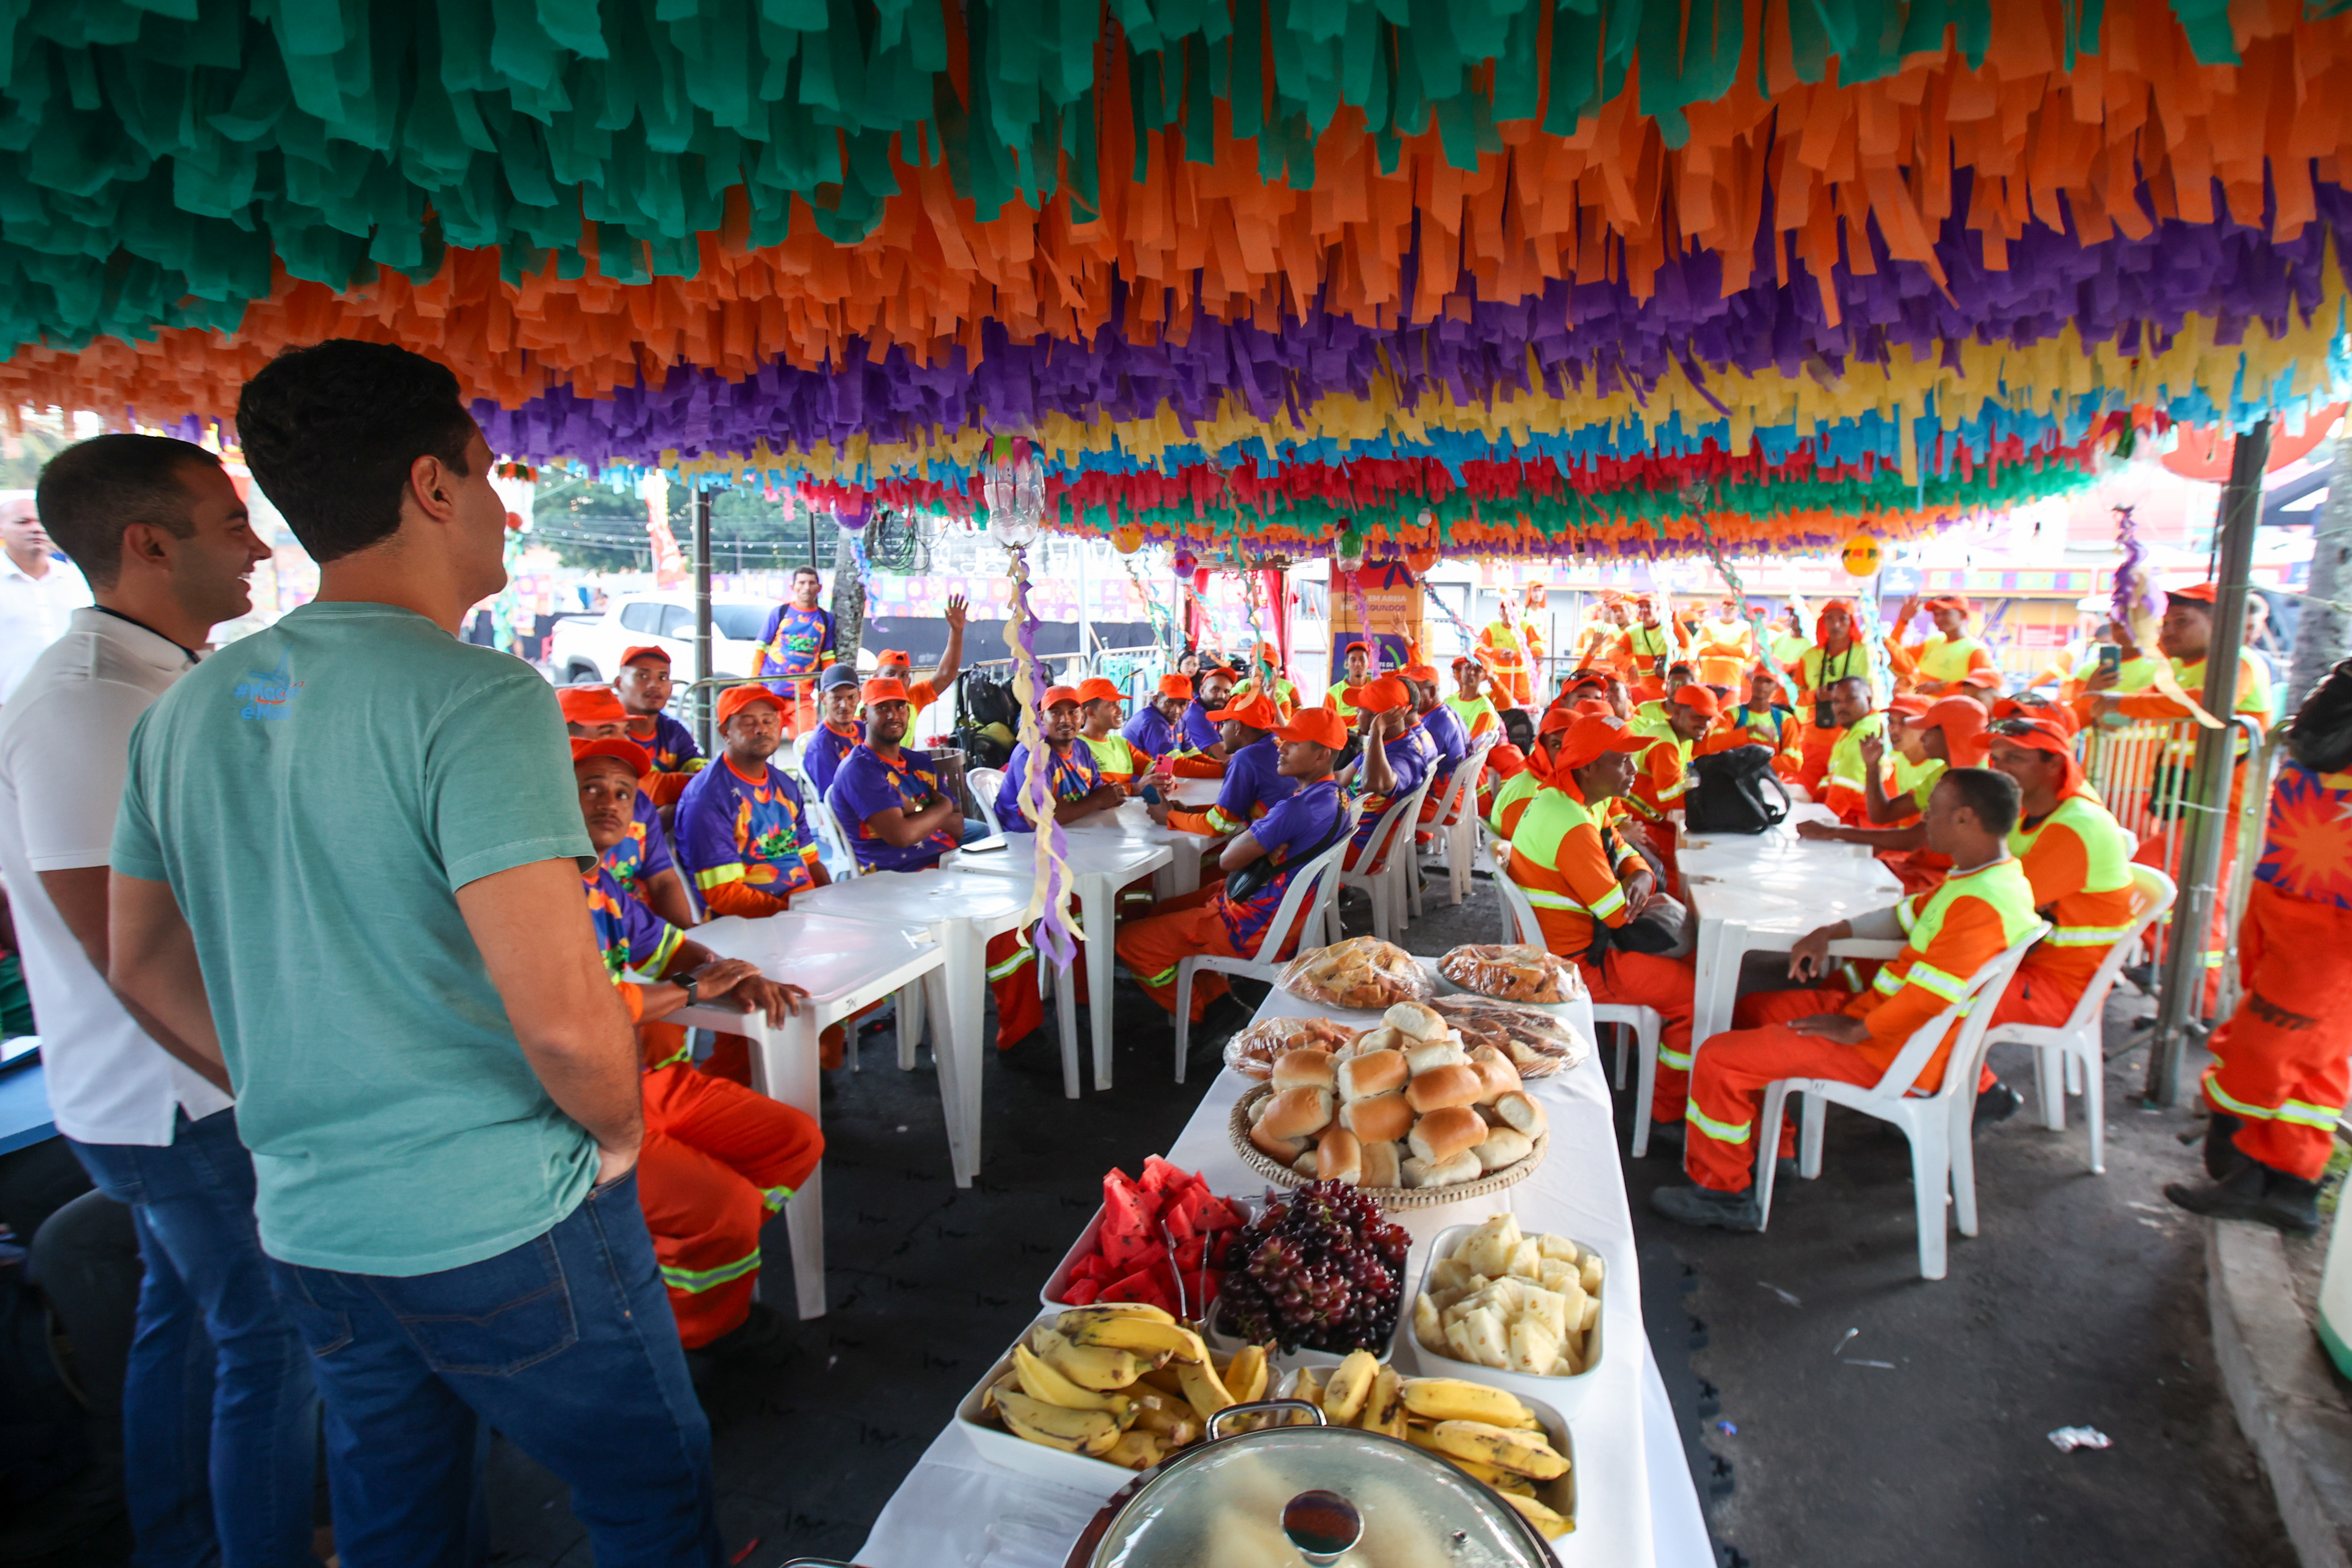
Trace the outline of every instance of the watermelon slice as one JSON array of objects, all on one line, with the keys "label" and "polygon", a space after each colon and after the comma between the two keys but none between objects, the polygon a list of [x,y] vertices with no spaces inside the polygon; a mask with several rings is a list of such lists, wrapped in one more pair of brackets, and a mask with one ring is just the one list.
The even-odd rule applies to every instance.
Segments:
[{"label": "watermelon slice", "polygon": [[1074,1279],[1067,1285],[1064,1292],[1064,1300],[1070,1306],[1084,1306],[1095,1303],[1098,1299],[1099,1284],[1091,1279]]}]

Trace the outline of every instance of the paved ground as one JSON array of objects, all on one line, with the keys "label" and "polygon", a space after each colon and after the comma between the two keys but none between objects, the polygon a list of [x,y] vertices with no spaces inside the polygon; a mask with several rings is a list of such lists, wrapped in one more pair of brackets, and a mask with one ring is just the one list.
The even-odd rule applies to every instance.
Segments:
[{"label": "paved ground", "polygon": [[[1917,1279],[1906,1156],[1900,1139],[1853,1116],[1831,1118],[1824,1178],[1783,1190],[1768,1236],[1692,1234],[1649,1215],[1646,1191],[1676,1173],[1669,1154],[1628,1163],[1652,1341],[1675,1397],[1724,1560],[1769,1568],[1854,1564],[2198,1564],[2289,1568],[2293,1552],[2213,1376],[2196,1234],[2157,1190],[2194,1161],[2172,1135],[2193,1125],[2186,1113],[2138,1110],[2137,1052],[2111,1066],[2109,1173],[2087,1173],[2080,1122],[2061,1137],[2014,1120],[1979,1142],[1983,1235],[1952,1243],[1950,1278],[1932,1285]],[[1100,1173],[1166,1148],[1198,1100],[1225,1028],[1195,1036],[1199,1072],[1174,1086],[1165,1018],[1129,986],[1118,1005],[1118,1088],[1069,1103],[1044,1040],[988,1068],[984,1176],[967,1193],[951,1186],[931,1067],[900,1074],[887,1033],[867,1038],[863,1074],[833,1074],[826,1099],[832,1313],[801,1330],[793,1362],[770,1373],[731,1379],[712,1401],[728,1556],[754,1568],[804,1552],[845,1557],[972,1380],[1032,1313],[1038,1287],[1097,1200]],[[490,1470],[494,1560],[523,1568],[588,1563],[586,1541],[552,1479],[502,1445]],[[1415,925],[1414,949],[1495,939],[1495,895],[1483,885],[1471,904]],[[2116,1447],[2062,1456],[2043,1434],[2070,1423],[2099,1426]],[[770,1234],[773,1300],[792,1300],[782,1225]],[[1729,1490],[1712,1499],[1717,1458],[1727,1462]]]}]

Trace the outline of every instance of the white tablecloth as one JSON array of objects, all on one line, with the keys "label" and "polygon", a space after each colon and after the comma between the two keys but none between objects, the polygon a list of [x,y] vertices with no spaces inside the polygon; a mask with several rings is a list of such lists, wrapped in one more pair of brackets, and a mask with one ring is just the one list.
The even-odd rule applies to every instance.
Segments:
[{"label": "white tablecloth", "polygon": [[[1634,1242],[1611,1120],[1609,1090],[1596,1052],[1574,1071],[1529,1085],[1546,1107],[1552,1139],[1547,1162],[1529,1180],[1490,1199],[1401,1215],[1416,1237],[1408,1276],[1417,1285],[1430,1238],[1444,1227],[1510,1207],[1527,1230],[1565,1234],[1601,1250],[1606,1263],[1601,1380],[1570,1424],[1579,1479],[1577,1532],[1554,1545],[1563,1563],[1626,1568],[1711,1568],[1714,1559],[1671,1410],[1643,1327]],[[1104,1500],[997,1468],[981,1456],[950,1423],[915,1467],[883,1511],[856,1560],[868,1568],[1059,1568],[1073,1541]],[[1234,1151],[1228,1133],[1229,1111],[1251,1082],[1228,1069],[1219,1073],[1167,1158],[1182,1168],[1200,1171],[1219,1194],[1252,1193],[1264,1187]],[[1299,1016],[1327,1012],[1276,990],[1258,1016]],[[1332,1014],[1370,1026],[1370,1015]]]}]

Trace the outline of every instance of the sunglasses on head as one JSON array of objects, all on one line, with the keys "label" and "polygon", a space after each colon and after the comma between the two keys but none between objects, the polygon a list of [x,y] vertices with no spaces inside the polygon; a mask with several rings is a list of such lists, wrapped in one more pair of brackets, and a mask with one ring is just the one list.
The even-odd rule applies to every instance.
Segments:
[{"label": "sunglasses on head", "polygon": [[2012,738],[2052,738],[2051,731],[2042,721],[2012,717],[2000,720],[1990,725],[1988,732],[1993,735]]}]

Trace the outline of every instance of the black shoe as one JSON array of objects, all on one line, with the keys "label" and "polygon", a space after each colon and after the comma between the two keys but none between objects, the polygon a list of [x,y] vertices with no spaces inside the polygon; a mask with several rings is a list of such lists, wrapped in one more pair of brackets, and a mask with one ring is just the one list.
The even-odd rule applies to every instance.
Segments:
[{"label": "black shoe", "polygon": [[1654,1211],[1684,1224],[1738,1232],[1755,1232],[1762,1229],[1761,1206],[1752,1188],[1735,1193],[1722,1192],[1692,1184],[1659,1187],[1651,1193],[1650,1203]]},{"label": "black shoe", "polygon": [[744,1322],[700,1347],[699,1352],[715,1363],[772,1367],[785,1364],[796,1352],[792,1327],[781,1312],[764,1303],[754,1300]]},{"label": "black shoe", "polygon": [[1684,1146],[1685,1141],[1684,1121],[1653,1121],[1650,1129],[1651,1144],[1669,1144],[1678,1148]]},{"label": "black shoe", "polygon": [[2012,1117],[2023,1104],[2023,1098],[2018,1091],[1997,1079],[1991,1089],[1979,1091],[1973,1107],[1971,1135]]},{"label": "black shoe", "polygon": [[2242,1120],[2231,1114],[2214,1111],[2209,1119],[2202,1152],[2204,1167],[2208,1175],[2217,1182],[2222,1181],[2252,1161],[2234,1144],[2234,1134],[2243,1124]]},{"label": "black shoe", "polygon": [[2157,986],[2157,967],[2152,962],[2124,966],[2120,975],[2145,995],[2154,995]]},{"label": "black shoe", "polygon": [[2302,1237],[2315,1235],[2318,1227],[2317,1184],[2294,1177],[2251,1161],[2221,1180],[2199,1188],[2170,1183],[2162,1190],[2168,1200],[2186,1210],[2211,1218],[2242,1220],[2270,1225],[2285,1234]]},{"label": "black shoe", "polygon": [[1798,1160],[1792,1157],[1778,1157],[1775,1163],[1776,1184],[1800,1179],[1801,1173]]}]

